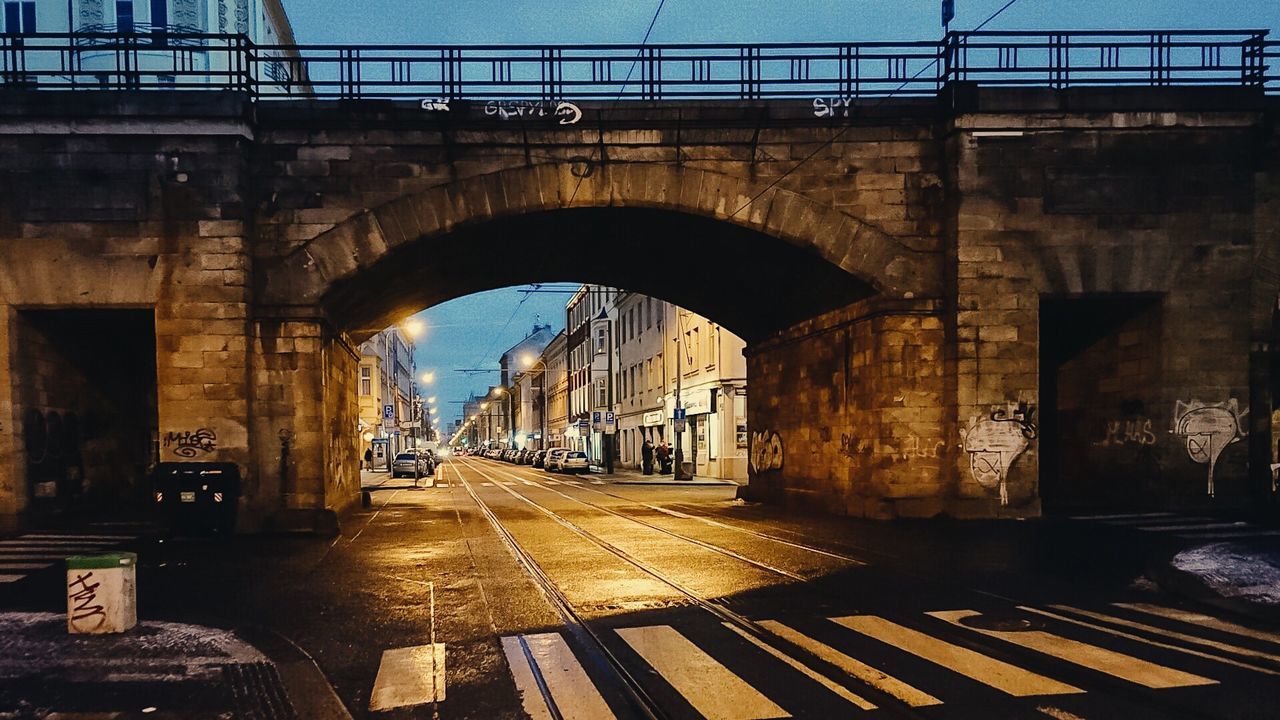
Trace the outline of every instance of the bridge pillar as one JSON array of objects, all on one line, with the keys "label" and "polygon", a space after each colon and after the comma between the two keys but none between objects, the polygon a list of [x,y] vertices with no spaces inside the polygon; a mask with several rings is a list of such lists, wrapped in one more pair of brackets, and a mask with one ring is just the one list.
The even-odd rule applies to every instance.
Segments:
[{"label": "bridge pillar", "polygon": [[954,402],[944,365],[945,328],[938,301],[871,299],[800,324],[748,350],[750,451],[750,484],[741,491],[746,498],[818,508],[840,514],[878,518],[933,516],[946,509],[954,482]]},{"label": "bridge pillar", "polygon": [[257,521],[277,530],[335,532],[337,517],[358,502],[360,489],[357,440],[358,408],[354,387],[359,358],[346,337],[336,333],[320,318],[271,317],[268,310],[253,323],[252,391],[255,412],[252,433],[257,496],[252,501]]},{"label": "bridge pillar", "polygon": [[21,441],[19,405],[16,401],[14,384],[19,378],[13,370],[14,355],[13,350],[14,327],[18,313],[9,305],[0,303],[0,531],[11,531],[16,529],[18,514],[26,505],[25,454]]}]

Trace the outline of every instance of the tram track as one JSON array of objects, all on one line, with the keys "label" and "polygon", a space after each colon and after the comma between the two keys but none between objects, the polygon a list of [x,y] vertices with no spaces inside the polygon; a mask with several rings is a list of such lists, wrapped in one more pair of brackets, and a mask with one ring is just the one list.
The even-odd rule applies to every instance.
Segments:
[{"label": "tram track", "polygon": [[[777,635],[758,623],[715,600],[699,593],[653,566],[556,512],[516,491],[470,461],[462,461],[467,468],[490,481],[495,488],[528,505],[558,524],[686,597],[690,603],[715,617],[730,629],[775,656],[784,656],[793,660],[792,667],[851,702],[865,705],[870,699],[876,708],[896,717],[922,720],[926,717],[899,699],[871,685],[859,685],[856,692],[835,678],[847,677],[846,673],[832,663]],[[459,474],[460,480],[487,517],[493,513],[471,486],[470,482]],[[502,533],[518,546],[518,542],[504,529]],[[592,632],[592,637],[603,646],[603,640]]]},{"label": "tram track", "polygon": [[[847,674],[824,659],[778,635],[762,625],[712,598],[704,596],[641,559],[620,548],[555,511],[514,490],[499,478],[505,476],[574,502],[661,533],[673,539],[707,549],[791,580],[807,582],[809,578],[754,560],[732,550],[676,533],[625,513],[579,498],[549,486],[545,480],[565,481],[535,476],[530,480],[499,466],[488,468],[492,475],[473,461],[463,461],[469,469],[490,481],[494,487],[530,506],[553,521],[685,596],[691,604],[715,616],[729,629],[776,657],[793,659],[793,666],[823,684],[831,683],[848,690],[848,686],[835,678],[848,678]],[[866,561],[850,555],[805,544],[704,516],[673,510],[595,488],[574,484],[576,489],[631,503],[678,519],[692,520],[857,565],[867,565]],[[1205,718],[1210,716],[1124,684],[1099,677],[1098,684],[1117,695],[1166,712],[1170,718]],[[912,718],[926,717],[910,705],[876,687],[858,683],[856,693],[873,699],[879,709],[897,717]],[[1005,648],[981,639],[955,638],[955,642],[992,657],[1010,662],[1017,660]],[[973,588],[964,589],[1016,605],[1014,599]],[[459,475],[469,492],[487,513],[491,513],[468,482]],[[892,568],[894,572],[922,580],[928,579],[900,568]],[[780,532],[794,533],[786,528],[769,528]],[[592,637],[603,646],[603,640],[593,633]]]}]

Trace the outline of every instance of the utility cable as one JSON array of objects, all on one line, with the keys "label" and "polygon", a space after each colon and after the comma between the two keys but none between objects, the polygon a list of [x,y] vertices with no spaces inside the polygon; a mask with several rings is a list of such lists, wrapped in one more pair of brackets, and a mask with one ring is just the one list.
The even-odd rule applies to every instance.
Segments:
[{"label": "utility cable", "polygon": [[[825,142],[820,145],[739,207],[730,215],[730,219],[736,217],[744,210],[752,205],[767,193],[774,189],[784,180],[806,163],[828,148],[851,129],[854,125],[846,125]],[[940,59],[936,57],[869,108],[873,110],[886,102],[917,79],[925,72],[935,67]],[[1004,5],[989,16],[985,20],[968,32],[978,32],[1016,3],[1019,0],[1009,0]]]}]

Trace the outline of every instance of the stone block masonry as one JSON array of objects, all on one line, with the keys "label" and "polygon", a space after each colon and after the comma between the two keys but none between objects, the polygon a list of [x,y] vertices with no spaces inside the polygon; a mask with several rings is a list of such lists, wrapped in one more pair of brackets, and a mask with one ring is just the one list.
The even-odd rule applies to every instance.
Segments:
[{"label": "stone block masonry", "polygon": [[[1145,475],[1127,502],[1153,506],[1237,506],[1275,500],[1270,481],[1272,316],[1280,286],[1280,153],[1273,104],[1252,95],[1216,110],[1192,90],[1169,88],[1130,93],[1114,90],[957,93],[946,108],[907,100],[839,118],[815,118],[807,102],[654,104],[652,113],[583,104],[592,125],[505,119],[459,103],[447,114],[409,103],[250,102],[229,94],[30,93],[0,109],[0,289],[0,523],[30,512],[21,390],[39,379],[41,352],[15,332],[24,313],[47,310],[138,309],[154,314],[156,438],[135,460],[217,460],[237,463],[245,477],[241,528],[327,529],[358,499],[354,344],[417,309],[476,291],[550,279],[592,280],[654,295],[697,310],[748,340],[751,496],[864,516],[1030,516],[1072,503],[1118,503],[1105,484],[1072,481],[1071,474]],[[71,135],[65,123],[88,109],[96,122]],[[1087,458],[1091,468],[1061,473],[1064,457]]]}]

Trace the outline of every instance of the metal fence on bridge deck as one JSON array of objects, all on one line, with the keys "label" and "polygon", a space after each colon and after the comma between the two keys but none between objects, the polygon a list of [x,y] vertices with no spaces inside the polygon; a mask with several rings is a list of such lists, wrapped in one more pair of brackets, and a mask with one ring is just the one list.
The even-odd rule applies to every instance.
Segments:
[{"label": "metal fence on bridge deck", "polygon": [[259,98],[386,98],[555,101],[574,100],[816,99],[837,105],[865,98],[936,96],[949,82],[967,82],[990,86],[1069,88],[1093,86],[1205,86],[1254,88],[1280,94],[1280,42],[1268,40],[1268,30],[1210,31],[1183,30],[1022,32],[1008,31],[953,32],[936,41],[904,42],[612,45],[259,45],[243,35],[189,33],[180,28],[148,28],[130,33],[105,31],[71,34],[0,34],[0,89],[234,89]]}]

